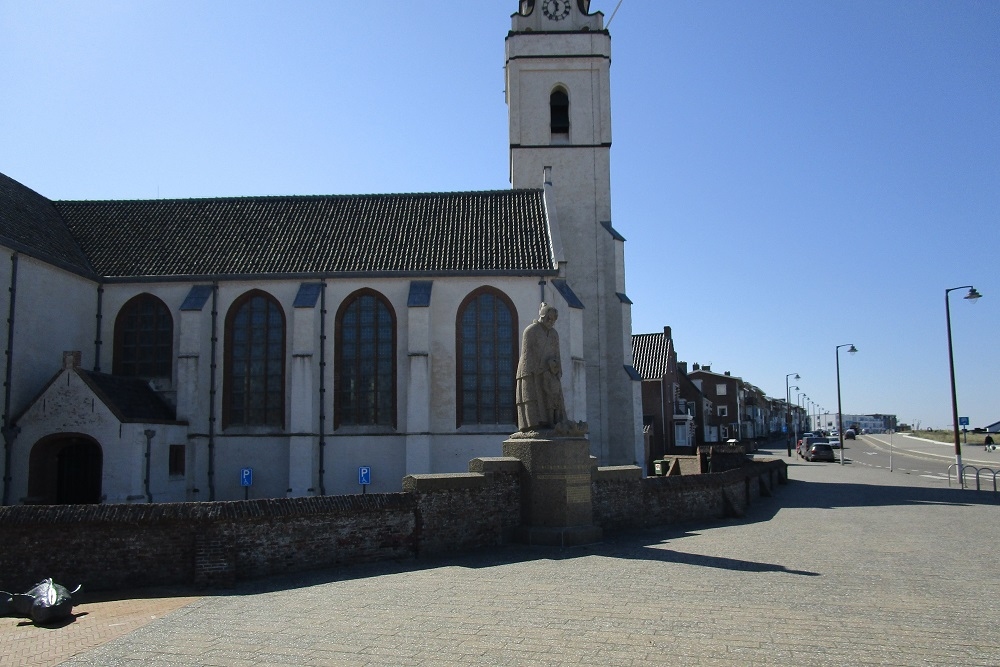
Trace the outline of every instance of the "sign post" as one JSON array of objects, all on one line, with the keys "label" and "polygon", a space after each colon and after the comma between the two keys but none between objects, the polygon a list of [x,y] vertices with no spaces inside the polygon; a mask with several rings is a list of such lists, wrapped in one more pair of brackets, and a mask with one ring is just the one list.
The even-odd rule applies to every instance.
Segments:
[{"label": "sign post", "polygon": [[244,489],[245,500],[248,500],[249,492],[249,488],[253,482],[253,469],[249,467],[245,467],[240,469],[240,482]]},{"label": "sign post", "polygon": [[366,494],[367,487],[371,482],[371,466],[360,466],[358,473],[358,483],[362,486],[363,494]]}]

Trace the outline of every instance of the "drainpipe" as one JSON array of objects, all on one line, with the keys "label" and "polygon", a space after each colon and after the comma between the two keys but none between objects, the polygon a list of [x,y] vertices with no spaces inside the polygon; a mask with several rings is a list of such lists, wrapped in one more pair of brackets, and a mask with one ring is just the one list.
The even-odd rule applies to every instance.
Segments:
[{"label": "drainpipe", "polygon": [[146,438],[145,467],[145,492],[148,503],[153,503],[152,499],[150,479],[151,463],[151,442],[157,431],[151,429],[147,429],[143,432]]},{"label": "drainpipe", "polygon": [[4,506],[9,504],[10,486],[12,480],[11,473],[12,447],[19,429],[11,424],[10,410],[11,406],[15,308],[17,281],[18,254],[14,252],[11,257],[11,280],[9,288],[10,297],[9,302],[9,311],[7,323],[6,367],[4,385],[4,396],[2,426],[2,436],[4,440],[4,469],[2,502]]},{"label": "drainpipe", "polygon": [[215,501],[215,443],[214,439],[216,415],[216,381],[218,329],[217,325],[218,313],[217,309],[219,285],[217,281],[213,285],[211,319],[212,317],[211,332],[210,381],[209,400],[208,468],[209,501]]},{"label": "drainpipe", "polygon": [[94,372],[101,372],[102,325],[103,313],[102,314],[104,286],[99,283],[97,291],[96,326],[95,342],[95,357]]},{"label": "drainpipe", "polygon": [[319,397],[320,401],[319,412],[319,481],[320,495],[326,495],[325,484],[325,420],[326,416],[325,409],[326,404],[325,393],[325,369],[326,331],[325,327],[327,311],[325,294],[326,288],[326,283],[325,279],[321,281],[322,287],[320,297],[321,318],[319,360]]}]

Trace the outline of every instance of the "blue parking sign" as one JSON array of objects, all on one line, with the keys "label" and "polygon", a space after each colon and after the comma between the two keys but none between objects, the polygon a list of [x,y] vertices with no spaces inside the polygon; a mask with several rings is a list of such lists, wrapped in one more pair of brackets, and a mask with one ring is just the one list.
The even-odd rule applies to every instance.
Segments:
[{"label": "blue parking sign", "polygon": [[252,485],[253,475],[253,469],[248,467],[249,468],[241,468],[240,475],[241,486],[248,487]]},{"label": "blue parking sign", "polygon": [[360,466],[359,469],[358,483],[361,485],[367,485],[371,484],[371,468],[368,466]]}]

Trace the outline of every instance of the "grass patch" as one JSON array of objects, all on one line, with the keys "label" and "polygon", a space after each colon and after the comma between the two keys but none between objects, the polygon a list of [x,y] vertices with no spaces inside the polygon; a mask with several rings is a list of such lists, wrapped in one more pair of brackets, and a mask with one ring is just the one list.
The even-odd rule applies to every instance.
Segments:
[{"label": "grass patch", "polygon": [[[954,432],[950,430],[934,430],[930,431],[913,431],[912,435],[923,438],[948,443],[954,443]],[[974,433],[970,431],[967,433],[960,433],[962,444],[969,444],[984,445],[984,440],[987,434],[985,433]],[[1000,444],[1000,435],[996,434],[992,434],[995,443]]]}]

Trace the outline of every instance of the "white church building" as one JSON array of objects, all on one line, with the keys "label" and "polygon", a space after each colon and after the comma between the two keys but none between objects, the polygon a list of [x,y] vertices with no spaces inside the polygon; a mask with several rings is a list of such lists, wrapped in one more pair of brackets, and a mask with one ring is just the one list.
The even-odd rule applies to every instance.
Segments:
[{"label": "white church building", "polygon": [[557,307],[567,411],[571,419],[588,422],[591,451],[601,465],[644,464],[639,376],[632,366],[630,301],[625,294],[623,238],[610,223],[610,38],[601,13],[589,13],[589,0],[521,0],[506,39],[506,83],[509,120],[511,189],[501,191],[372,195],[333,195],[113,201],[53,201],[0,173],[0,309],[7,315],[3,358],[2,503],[176,502],[397,491],[405,474],[465,472],[470,458],[500,455],[502,442],[515,430],[514,379],[522,331],[536,316],[542,300]]}]

